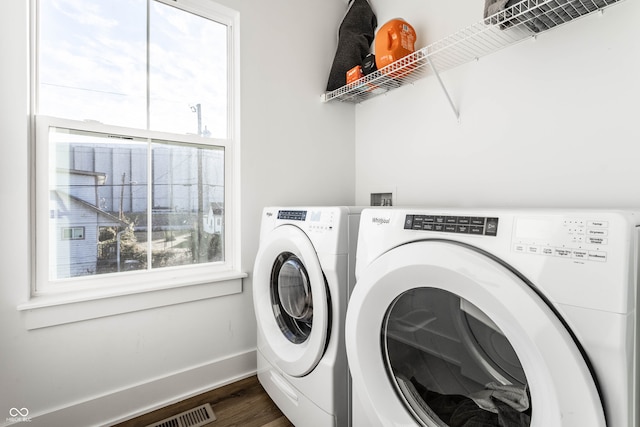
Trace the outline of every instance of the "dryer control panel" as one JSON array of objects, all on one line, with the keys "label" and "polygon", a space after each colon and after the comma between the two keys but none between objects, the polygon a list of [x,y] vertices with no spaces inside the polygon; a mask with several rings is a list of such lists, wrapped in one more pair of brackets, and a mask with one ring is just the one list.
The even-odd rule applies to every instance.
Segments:
[{"label": "dryer control panel", "polygon": [[331,209],[316,209],[314,210],[279,210],[277,214],[277,219],[295,223],[306,231],[309,232],[326,232],[334,229],[335,218],[339,215]]},{"label": "dryer control panel", "polygon": [[404,225],[404,229],[431,231],[478,235],[497,236],[499,218],[493,217],[463,216],[437,215],[406,215]]},{"label": "dryer control panel", "polygon": [[306,219],[307,211],[303,210],[279,210],[277,215],[277,219],[291,220],[298,221],[305,221]]},{"label": "dryer control panel", "polygon": [[518,252],[586,261],[607,262],[607,247],[609,243],[609,222],[597,219],[575,218],[533,218],[520,217],[515,220],[512,250]]}]

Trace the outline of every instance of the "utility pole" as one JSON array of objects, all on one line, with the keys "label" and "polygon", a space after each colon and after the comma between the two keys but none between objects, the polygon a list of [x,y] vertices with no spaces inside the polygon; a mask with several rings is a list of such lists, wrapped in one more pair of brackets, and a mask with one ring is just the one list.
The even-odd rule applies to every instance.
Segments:
[{"label": "utility pole", "polygon": [[119,219],[122,220],[124,216],[123,211],[123,203],[124,193],[125,181],[126,173],[122,173],[121,184],[120,194],[119,209]]},{"label": "utility pole", "polygon": [[[194,254],[197,263],[207,261],[207,252],[206,248],[203,248],[204,238],[203,222],[204,218],[203,181],[203,168],[202,149],[197,147],[197,192],[198,196],[197,219],[197,243],[196,254]],[[191,107],[192,111],[196,112],[197,116],[197,122],[198,136],[202,136],[202,127],[201,104],[199,103]]]}]

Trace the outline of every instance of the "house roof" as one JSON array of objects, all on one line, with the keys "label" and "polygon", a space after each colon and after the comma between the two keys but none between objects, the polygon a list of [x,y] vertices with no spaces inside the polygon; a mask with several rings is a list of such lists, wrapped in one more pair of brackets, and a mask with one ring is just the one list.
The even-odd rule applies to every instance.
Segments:
[{"label": "house roof", "polygon": [[116,216],[102,210],[97,206],[79,198],[58,190],[52,190],[51,193],[56,194],[57,198],[64,200],[65,198],[71,200],[89,210],[93,211],[108,220],[116,223],[127,228],[130,224],[120,219]]},{"label": "house roof", "polygon": [[82,170],[73,169],[57,168],[57,171],[66,174],[81,175],[94,177],[96,179],[97,185],[104,185],[107,180],[107,174],[102,172],[97,172]]}]

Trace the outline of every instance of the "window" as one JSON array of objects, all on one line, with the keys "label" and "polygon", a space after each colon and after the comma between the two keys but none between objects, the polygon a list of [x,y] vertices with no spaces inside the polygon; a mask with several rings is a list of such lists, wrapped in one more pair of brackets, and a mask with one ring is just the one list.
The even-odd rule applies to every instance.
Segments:
[{"label": "window", "polygon": [[235,39],[236,13],[206,0],[37,0],[35,14],[34,97],[36,172],[36,267],[35,294],[142,284],[161,287],[167,286],[163,278],[192,277],[186,282],[210,281],[238,268],[235,213],[237,162],[234,154],[236,130]]},{"label": "window", "polygon": [[84,227],[64,227],[66,228],[62,228],[62,240],[80,240],[84,239]]}]

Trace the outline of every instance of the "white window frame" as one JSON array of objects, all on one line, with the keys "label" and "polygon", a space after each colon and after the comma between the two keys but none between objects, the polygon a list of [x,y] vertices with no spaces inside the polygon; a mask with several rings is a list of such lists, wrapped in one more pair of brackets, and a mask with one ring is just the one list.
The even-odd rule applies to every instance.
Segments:
[{"label": "white window frame", "polygon": [[[240,178],[239,145],[240,141],[239,108],[239,13],[209,0],[154,0],[227,25],[229,58],[228,65],[228,131],[226,139],[205,138],[197,135],[184,135],[130,128],[37,115],[37,59],[38,55],[37,36],[37,0],[31,0],[31,144],[32,160],[31,164],[32,194],[32,276],[29,300],[17,308],[25,313],[27,329],[33,329],[226,295],[242,292],[242,278],[248,276],[241,271],[240,228]],[[169,141],[224,147],[225,213],[225,261],[219,262],[90,276],[56,281],[52,284],[49,278],[49,143],[48,145],[50,127],[129,136],[150,140]]]}]

